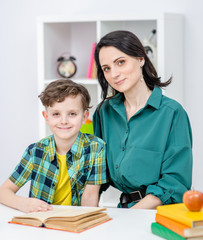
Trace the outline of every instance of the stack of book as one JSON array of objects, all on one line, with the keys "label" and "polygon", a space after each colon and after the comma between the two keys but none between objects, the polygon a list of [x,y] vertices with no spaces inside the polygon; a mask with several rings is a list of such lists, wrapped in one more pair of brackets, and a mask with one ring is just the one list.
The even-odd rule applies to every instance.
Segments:
[{"label": "stack of book", "polygon": [[193,240],[199,240],[203,239],[203,210],[202,210],[198,212],[192,212],[187,209],[184,203],[177,203],[179,204],[174,204],[159,206],[157,208],[156,219],[155,217],[156,222],[151,223],[151,229],[152,233],[161,237],[165,239],[174,240],[180,240],[184,239]]}]

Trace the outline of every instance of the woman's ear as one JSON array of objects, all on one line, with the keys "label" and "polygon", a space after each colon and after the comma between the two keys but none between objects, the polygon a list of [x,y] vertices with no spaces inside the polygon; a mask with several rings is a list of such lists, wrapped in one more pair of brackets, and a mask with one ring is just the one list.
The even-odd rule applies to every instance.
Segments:
[{"label": "woman's ear", "polygon": [[139,59],[140,63],[140,67],[143,67],[145,63],[145,61],[144,57],[140,57]]}]

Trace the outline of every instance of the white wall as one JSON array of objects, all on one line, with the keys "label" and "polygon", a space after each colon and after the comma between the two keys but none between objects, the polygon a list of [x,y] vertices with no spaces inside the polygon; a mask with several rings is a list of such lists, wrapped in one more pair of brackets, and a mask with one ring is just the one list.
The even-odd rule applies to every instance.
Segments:
[{"label": "white wall", "polygon": [[202,98],[203,76],[202,78],[203,34],[202,28],[203,18],[203,0],[152,0],[139,1],[137,0],[105,0],[101,1],[93,0],[77,0],[73,1],[67,0],[0,0],[0,101],[1,105],[0,128],[0,145],[1,151],[0,166],[0,184],[7,178],[19,160],[23,152],[27,145],[38,140],[38,118],[37,105],[38,101],[37,80],[37,55],[36,17],[40,15],[91,14],[120,14],[121,16],[131,13],[150,12],[153,8],[155,13],[169,12],[180,13],[184,14],[185,20],[184,35],[185,33],[184,48],[184,98],[184,106],[187,111],[190,118],[193,131],[194,172],[193,179],[193,185],[195,188],[203,191],[203,176],[202,172],[203,168],[203,107],[201,106]]}]

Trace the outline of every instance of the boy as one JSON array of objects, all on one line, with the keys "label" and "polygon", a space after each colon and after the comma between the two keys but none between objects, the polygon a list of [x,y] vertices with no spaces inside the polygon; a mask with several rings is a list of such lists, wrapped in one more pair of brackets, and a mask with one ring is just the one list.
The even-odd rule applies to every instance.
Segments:
[{"label": "boy", "polygon": [[[20,163],[16,167],[12,175],[3,184],[0,188],[0,202],[10,207],[12,207],[24,212],[45,211],[52,209],[50,204],[67,205],[98,206],[100,185],[107,182],[105,153],[106,151],[105,143],[100,139],[92,135],[82,134],[80,131],[81,125],[85,123],[89,115],[90,96],[86,88],[70,80],[60,79],[49,84],[39,96],[42,103],[46,108],[42,113],[53,135],[47,137],[36,143],[30,145],[24,153]],[[18,196],[15,193],[30,179],[31,183],[29,198]]]}]

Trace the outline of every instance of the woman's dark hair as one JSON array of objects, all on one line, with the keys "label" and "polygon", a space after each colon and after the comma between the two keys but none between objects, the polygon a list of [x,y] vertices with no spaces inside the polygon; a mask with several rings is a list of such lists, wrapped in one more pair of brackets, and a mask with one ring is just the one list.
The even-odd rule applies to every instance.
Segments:
[{"label": "woman's dark hair", "polygon": [[[103,37],[101,39],[97,45],[95,49],[95,60],[97,68],[97,76],[102,89],[103,101],[107,98],[108,90],[109,85],[104,76],[104,74],[100,64],[99,57],[99,53],[102,47],[112,46],[118,49],[126,54],[130,56],[137,57],[142,57],[145,59],[145,63],[143,67],[143,77],[146,83],[150,90],[152,90],[156,86],[160,87],[164,87],[168,86],[171,82],[172,80],[172,76],[168,81],[164,82],[161,82],[154,67],[147,55],[145,49],[140,41],[137,37],[136,35],[131,32],[127,31],[114,31],[107,34]],[[114,89],[113,96],[119,92],[115,90]],[[122,93],[122,97],[124,98],[124,96]]]}]

